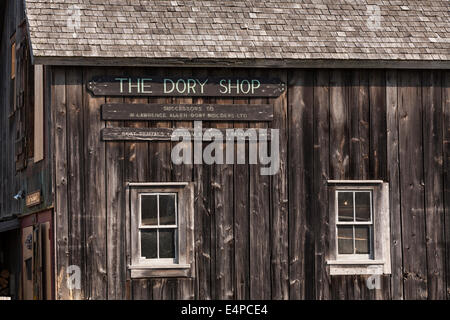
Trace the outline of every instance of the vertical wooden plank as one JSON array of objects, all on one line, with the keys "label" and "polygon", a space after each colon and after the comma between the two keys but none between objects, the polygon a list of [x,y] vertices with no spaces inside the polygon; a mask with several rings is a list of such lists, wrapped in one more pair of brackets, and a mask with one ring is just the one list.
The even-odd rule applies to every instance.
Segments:
[{"label": "vertical wooden plank", "polygon": [[152,284],[152,294],[153,300],[173,300],[177,299],[178,295],[178,283],[176,279],[171,279],[164,278],[160,279],[156,279],[151,282]]},{"label": "vertical wooden plank", "polygon": [[[171,149],[171,142],[152,142],[148,144],[149,158],[149,177],[150,181],[157,182],[168,182],[171,180],[172,172]],[[148,124],[151,127],[169,128],[172,126],[171,122],[165,121],[153,121]],[[169,98],[149,98],[149,103],[171,103],[173,99]],[[162,77],[164,73],[164,69],[153,69],[152,72]]]},{"label": "vertical wooden plank", "polygon": [[[191,300],[195,298],[194,280],[191,277],[186,279],[178,279],[177,288],[177,298],[183,300]],[[172,175],[173,173],[173,180],[180,182],[191,182],[193,178],[193,164],[183,164],[181,165],[174,165]],[[174,98],[172,103],[179,104],[192,104],[193,99],[188,97],[182,98]],[[180,128],[192,128],[193,126],[192,122],[186,121],[178,121],[175,123],[175,127]],[[192,75],[192,70],[185,68],[180,72],[180,77],[185,78],[190,78]],[[193,152],[193,143],[192,142],[188,144]],[[193,163],[193,153],[191,154],[191,163]]]},{"label": "vertical wooden plank", "polygon": [[[249,275],[250,271],[249,266],[250,253],[249,218],[249,176],[248,153],[249,151],[248,144],[244,142],[245,146],[246,160],[245,164],[237,164],[238,143],[235,144],[235,155],[234,176],[234,226],[235,248],[234,260],[235,276],[235,299],[239,300],[242,299],[248,300],[250,296],[250,279]],[[239,128],[246,130],[249,124],[248,122],[236,122],[234,124],[234,128]],[[245,98],[235,98],[233,104],[248,104],[249,100]],[[248,77],[248,71],[243,72],[241,71],[238,73],[243,77]],[[239,75],[235,71],[235,76]]]},{"label": "vertical wooden plank", "polygon": [[[126,251],[126,214],[128,201],[126,197],[125,166],[125,157],[124,142],[118,141],[110,141],[105,142],[106,154],[106,200],[107,222],[107,259],[108,281],[108,300],[126,299],[126,276],[127,270]],[[105,127],[123,127],[123,121],[109,121],[105,123]],[[122,97],[114,98],[106,97],[106,103],[120,103],[124,101]],[[145,291],[146,287],[141,290]]]},{"label": "vertical wooden plank", "polygon": [[332,138],[330,141],[330,175],[331,179],[345,179],[349,178],[349,164],[348,127],[349,125],[347,115],[348,115],[347,94],[345,79],[346,73],[341,70],[332,70],[330,76],[330,134]]},{"label": "vertical wooden plank", "polygon": [[350,134],[349,132],[350,140],[349,148],[350,156],[350,178],[353,179],[362,180],[367,179],[369,168],[369,133],[369,117],[370,113],[369,102],[369,75],[368,71],[362,70],[352,70],[350,75],[349,94],[349,102],[348,106],[349,110],[348,114],[350,126],[349,125]]},{"label": "vertical wooden plank", "polygon": [[[260,170],[263,166],[259,164],[250,165],[250,217],[249,221],[250,229],[250,289],[250,299],[270,299],[271,295],[270,250],[270,177],[261,175]],[[254,98],[250,100],[250,104],[258,104],[267,103],[267,99],[260,99]],[[253,128],[268,128],[267,123],[254,123]],[[262,71],[256,71],[251,73],[255,76],[261,76]]]},{"label": "vertical wooden plank", "polygon": [[369,88],[370,110],[370,168],[369,179],[386,180],[387,163],[386,150],[386,97],[385,82],[386,76],[384,70],[372,70],[369,74]]},{"label": "vertical wooden plank", "polygon": [[314,166],[313,171],[314,189],[313,193],[314,209],[314,221],[313,219],[315,242],[315,274],[316,284],[315,299],[330,299],[330,278],[326,266],[326,251],[329,245],[328,230],[329,217],[328,204],[328,196],[327,181],[329,177],[329,148],[330,144],[329,130],[330,91],[329,88],[329,79],[330,75],[328,70],[317,70],[315,74],[314,99],[314,113],[313,117],[314,121],[314,135]]},{"label": "vertical wooden plank", "polygon": [[403,267],[402,244],[402,228],[400,182],[399,151],[399,134],[398,91],[399,91],[397,79],[398,75],[396,70],[388,70],[386,74],[387,127],[387,159],[388,167],[387,178],[389,182],[390,228],[391,234],[391,259],[392,263],[391,288],[391,298],[398,300],[403,299]]},{"label": "vertical wooden plank", "polygon": [[426,237],[427,269],[428,273],[427,280],[428,298],[433,300],[446,298],[445,276],[445,239],[443,185],[443,152],[442,148],[443,142],[443,119],[442,96],[442,73],[439,71],[423,71],[422,78],[423,125],[424,167],[425,197]]},{"label": "vertical wooden plank", "polygon": [[443,164],[444,172],[443,176],[444,196],[444,211],[445,231],[446,257],[446,285],[447,299],[450,299],[450,71],[443,71],[442,87],[443,105],[443,159]]},{"label": "vertical wooden plank", "polygon": [[[215,281],[216,285],[215,296],[216,299],[233,299],[235,294],[234,289],[234,220],[233,212],[234,206],[234,196],[233,183],[234,169],[232,164],[228,165],[225,161],[226,147],[224,142],[222,146],[224,158],[224,164],[215,164],[213,167],[213,180],[211,181],[214,195],[215,211],[215,267]],[[214,123],[212,127],[225,129],[233,127],[232,123],[226,122]],[[232,104],[232,98],[224,98],[215,100],[217,104]]]},{"label": "vertical wooden plank", "polygon": [[84,218],[85,214],[83,195],[83,191],[85,180],[83,167],[84,163],[83,158],[83,86],[82,70],[74,68],[67,68],[66,73],[67,101],[67,155],[68,170],[68,193],[67,197],[68,205],[69,233],[69,257],[70,265],[75,265],[79,267],[81,272],[81,290],[74,289],[70,291],[70,299],[85,299],[86,295],[86,267],[85,263],[86,251],[85,235],[84,232],[86,227]]},{"label": "vertical wooden plank", "polygon": [[68,255],[69,251],[69,245],[68,241],[69,235],[68,207],[67,172],[67,121],[66,98],[66,85],[65,70],[62,68],[54,69],[52,82],[54,89],[52,92],[52,100],[54,103],[54,112],[55,162],[55,174],[54,178],[55,190],[55,213],[56,253],[57,256],[56,261],[57,276],[56,281],[56,299],[70,299],[70,294],[67,286],[66,275],[67,269],[70,264]]},{"label": "vertical wooden plank", "polygon": [[427,295],[426,244],[425,233],[423,164],[422,132],[420,128],[422,127],[421,82],[419,73],[411,71],[399,71],[399,150],[401,202],[403,240],[404,274],[404,291],[405,299],[425,299]]},{"label": "vertical wooden plank", "polygon": [[[386,70],[373,70],[369,72],[369,93],[370,115],[370,146],[369,161],[370,165],[368,175],[368,179],[373,179],[386,181],[387,177],[387,122],[386,118],[387,114],[386,99]],[[368,294],[375,299],[390,299],[390,288],[388,276],[381,276],[381,290],[369,290]]]},{"label": "vertical wooden plank", "polygon": [[[125,216],[126,207],[125,190],[125,185],[123,177],[124,173],[124,142],[106,142],[106,159],[107,169],[106,184],[107,188],[106,197],[107,221],[107,248],[108,292],[108,299],[116,300],[125,298],[126,267]],[[115,126],[110,123],[106,126]],[[112,99],[107,99],[109,103]]]},{"label": "vertical wooden plank", "polygon": [[[179,165],[173,165],[172,176],[172,180],[180,182],[191,182],[193,174],[192,173],[193,166],[189,164],[181,164]],[[188,97],[179,97],[171,99],[174,104],[192,104],[193,99]],[[174,121],[172,125],[176,128],[192,128],[193,126],[192,122],[188,121]],[[193,72],[189,69],[183,68],[179,73],[179,78],[190,78]],[[193,152],[193,146],[191,142],[190,147]],[[174,142],[172,146],[179,143],[178,142]]]},{"label": "vertical wooden plank", "polygon": [[132,281],[132,288],[133,300],[147,300],[152,299],[153,295],[151,284],[151,281],[150,281],[143,279],[136,279]]},{"label": "vertical wooden plank", "polygon": [[[106,175],[105,162],[105,144],[100,138],[101,130],[105,126],[100,117],[100,113],[101,104],[105,103],[105,97],[95,97],[86,91],[85,97],[84,122],[84,138],[85,136],[84,157],[85,169],[84,174],[90,178],[85,180],[84,197],[86,204],[86,220],[87,262],[88,283],[90,284],[89,293],[89,299],[105,299],[107,296],[107,270],[106,243],[107,239],[106,230],[106,198],[105,179]],[[84,79],[89,79],[99,70],[91,69],[85,69]]]},{"label": "vertical wooden plank", "polygon": [[312,138],[312,116],[313,108],[310,100],[311,90],[306,90],[306,71],[295,70],[289,74],[288,100],[289,127],[289,156],[288,160],[289,166],[289,192],[290,196],[289,211],[289,267],[290,299],[305,299],[306,282],[311,280],[306,278],[305,267],[305,243],[307,228],[306,214],[307,206],[308,187],[311,185],[309,177],[312,168],[308,167],[310,164],[310,155],[312,150],[307,149],[312,147],[310,141]]},{"label": "vertical wooden plank", "polygon": [[[330,178],[340,180],[349,179],[350,171],[349,138],[348,107],[348,99],[347,80],[348,72],[341,70],[332,70],[330,74]],[[344,276],[332,276],[331,280],[333,291],[333,299],[338,299],[342,300],[348,298],[350,293],[347,282],[352,280]]]},{"label": "vertical wooden plank", "polygon": [[[195,200],[195,219],[196,267],[196,298],[202,300],[208,300],[212,299],[211,286],[212,281],[211,264],[212,249],[211,242],[212,235],[211,231],[213,203],[211,188],[211,165],[194,164]],[[207,77],[208,73],[206,69],[195,71],[195,76],[200,78]],[[193,100],[194,103],[200,104],[210,102],[210,99],[201,97]],[[204,122],[202,124],[204,128],[208,127],[210,123]]]},{"label": "vertical wooden plank", "polygon": [[[288,217],[289,213],[288,202],[288,117],[287,94],[285,90],[277,99],[268,99],[274,108],[274,118],[272,122],[272,127],[279,130],[279,170],[276,174],[271,176],[271,193],[272,197],[271,202],[270,230],[271,240],[271,298],[275,300],[289,299],[289,256]],[[279,75],[277,76],[287,85],[287,72],[283,70],[272,73]],[[312,109],[312,98],[308,107]]]}]

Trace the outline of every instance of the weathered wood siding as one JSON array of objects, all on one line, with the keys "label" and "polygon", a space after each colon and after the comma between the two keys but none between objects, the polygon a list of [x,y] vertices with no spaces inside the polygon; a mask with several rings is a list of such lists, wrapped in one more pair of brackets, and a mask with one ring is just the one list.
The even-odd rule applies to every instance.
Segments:
[{"label": "weathered wood siding", "polygon": [[[49,132],[51,122],[49,115],[49,95],[50,85],[44,93],[44,117],[45,121],[44,128],[44,160],[35,164],[29,159],[24,170],[16,171],[16,159],[17,125],[19,112],[12,112],[13,99],[11,95],[11,44],[10,39],[16,31],[21,29],[18,27],[24,19],[23,1],[9,0],[3,3],[5,10],[5,20],[1,16],[0,54],[1,58],[0,69],[0,164],[0,219],[9,218],[14,215],[40,211],[51,206],[53,202],[51,174],[52,156],[51,139]],[[24,199],[17,201],[12,198],[21,190],[26,193],[41,190],[42,201],[40,205],[30,208],[26,208]],[[46,68],[44,74],[45,79],[49,79]],[[20,31],[15,35],[20,38]]]},{"label": "weathered wood siding", "polygon": [[[232,70],[233,75],[276,75],[288,83],[288,90],[277,98],[252,99],[242,98],[167,98],[95,97],[85,90],[85,82],[94,75],[124,74],[124,69],[104,68],[59,68],[52,69],[53,131],[55,138],[55,164],[57,260],[57,298],[128,299],[398,299],[447,298],[449,294],[450,176],[450,71],[343,70]],[[274,121],[270,123],[228,122],[203,123],[203,127],[272,127],[280,129],[281,170],[277,176],[260,176],[259,165],[173,165],[170,160],[171,142],[102,141],[100,130],[105,127],[192,127],[192,122],[154,122],[101,121],[100,105],[107,102],[144,103],[169,103],[274,104]],[[126,182],[195,181],[195,279],[157,279],[127,280],[126,253]],[[327,179],[380,179],[390,183],[392,275],[383,275],[380,290],[368,290],[365,276],[329,276],[326,264],[328,209]],[[82,271],[82,289],[70,291],[66,288],[65,275],[68,265],[79,265]],[[185,76],[215,74],[216,69],[185,69],[178,71]],[[164,74],[164,69],[128,69],[127,73]]]}]

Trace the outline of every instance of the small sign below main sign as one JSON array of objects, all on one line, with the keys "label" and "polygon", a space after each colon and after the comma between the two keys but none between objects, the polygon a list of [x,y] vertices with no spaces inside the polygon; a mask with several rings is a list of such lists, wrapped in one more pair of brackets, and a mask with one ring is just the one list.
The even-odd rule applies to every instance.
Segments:
[{"label": "small sign below main sign", "polygon": [[87,84],[87,88],[96,96],[167,96],[178,97],[178,96],[189,97],[279,97],[285,90],[285,83],[277,78],[270,78],[266,79],[256,78],[200,78],[194,77],[190,78],[150,76],[144,77],[138,77],[118,76],[116,77],[106,76],[104,77],[96,77],[90,80]]},{"label": "small sign below main sign", "polygon": [[[103,141],[172,141],[172,139],[176,130],[182,130],[190,140],[190,138],[197,141],[211,141],[211,138],[204,134],[209,130],[219,131],[225,138],[225,140],[236,140],[257,142],[260,139],[264,139],[271,140],[271,132],[266,129],[251,128],[239,129],[235,131],[232,129],[220,129],[212,128],[208,129],[204,128],[199,132],[197,129],[191,128],[145,128],[123,127],[107,127],[102,129],[101,136]],[[249,130],[254,132],[256,135],[247,134]],[[183,133],[179,132],[175,135],[178,137]],[[231,135],[227,134],[228,130],[232,131]]]},{"label": "small sign below main sign", "polygon": [[115,120],[136,121],[143,120],[166,121],[195,121],[199,120],[208,121],[273,121],[273,106],[269,104],[252,105],[248,104],[223,105],[213,104],[124,104],[118,103],[116,104],[106,104],[102,105],[102,120]]},{"label": "small sign below main sign", "polygon": [[41,203],[41,194],[40,190],[33,192],[26,195],[26,205],[27,207],[31,207],[37,205]]}]

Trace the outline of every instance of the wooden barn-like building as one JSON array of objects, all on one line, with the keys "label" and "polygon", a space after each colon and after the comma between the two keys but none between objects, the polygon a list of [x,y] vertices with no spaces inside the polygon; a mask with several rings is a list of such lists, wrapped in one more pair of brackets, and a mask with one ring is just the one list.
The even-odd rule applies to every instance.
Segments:
[{"label": "wooden barn-like building", "polygon": [[308,0],[129,1],[125,0],[4,0],[0,2],[0,295],[18,299],[446,299],[450,298],[450,6],[449,0],[424,1]]}]

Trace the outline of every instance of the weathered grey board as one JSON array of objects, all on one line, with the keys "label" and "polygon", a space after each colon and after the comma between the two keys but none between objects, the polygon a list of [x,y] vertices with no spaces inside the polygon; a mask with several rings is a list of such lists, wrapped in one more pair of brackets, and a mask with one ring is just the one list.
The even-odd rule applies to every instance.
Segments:
[{"label": "weathered grey board", "polygon": [[422,103],[420,74],[412,71],[400,72],[398,79],[399,91],[399,105],[398,109],[399,115],[398,123],[399,133],[399,161],[401,177],[400,181],[403,244],[403,269],[404,299],[427,299],[427,289],[426,236],[424,196],[424,178],[422,132]]},{"label": "weathered grey board", "polygon": [[450,211],[450,71],[446,70],[443,74],[442,81],[442,89],[443,129],[443,148],[442,152],[443,162],[443,181],[444,203],[444,216],[445,224],[444,233],[446,241],[445,240],[446,256],[446,267],[445,271],[446,275],[446,285],[447,299],[450,299],[450,233]]},{"label": "weathered grey board", "polygon": [[325,231],[329,223],[328,204],[328,193],[326,181],[323,181],[329,177],[329,147],[330,143],[329,126],[329,111],[330,107],[329,90],[329,71],[325,70],[321,70],[316,72],[313,90],[314,94],[313,102],[314,106],[314,112],[313,116],[314,126],[314,131],[313,135],[314,139],[313,151],[314,165],[313,172],[314,176],[313,180],[314,182],[313,197],[315,204],[314,209],[315,213],[313,217],[314,234],[315,258],[314,264],[315,270],[315,299],[330,299],[330,278],[326,264],[326,257],[324,253],[329,243],[328,233]]},{"label": "weathered grey board", "polygon": [[[84,118],[83,134],[85,138],[84,145],[84,171],[86,179],[84,191],[85,207],[86,213],[85,220],[86,244],[87,250],[86,254],[89,258],[86,264],[86,268],[88,276],[88,293],[90,298],[95,300],[104,298],[108,296],[107,258],[107,214],[106,189],[106,147],[100,138],[100,131],[105,126],[100,117],[100,105],[105,103],[105,98],[99,97],[93,97],[89,95],[83,95],[85,101],[86,107],[83,114]],[[85,75],[90,76],[92,70],[88,70]]]},{"label": "weathered grey board", "polygon": [[[70,224],[68,243],[71,255],[70,264],[79,266],[81,271],[81,283],[86,283],[87,272],[86,267],[83,261],[86,254],[86,240],[83,232],[85,229],[85,203],[82,201],[85,182],[85,177],[83,173],[83,127],[82,90],[82,73],[74,67],[66,70],[66,91],[67,127],[66,131],[67,135],[67,152],[73,156],[67,162],[67,206],[70,213],[68,217]],[[72,299],[85,299],[85,293],[81,290],[74,290],[69,288]]]},{"label": "weathered grey board", "polygon": [[[235,299],[249,299],[249,261],[250,257],[249,244],[249,173],[249,166],[245,164],[240,164],[236,163],[234,166],[234,225],[234,241],[235,248],[234,252],[235,290]],[[243,98],[235,98],[233,103],[242,105],[247,104],[249,99]],[[234,128],[243,128],[248,127],[249,122],[234,122]],[[245,148],[246,160],[249,151],[248,144]],[[238,151],[238,144],[235,148],[236,155]]]},{"label": "weathered grey board", "polygon": [[392,263],[391,288],[391,295],[392,299],[399,300],[403,299],[403,268],[402,237],[400,197],[400,179],[399,156],[399,151],[398,146],[399,142],[398,121],[399,116],[398,107],[399,104],[397,90],[398,92],[398,75],[396,70],[387,71],[386,80],[387,87],[386,91],[387,111],[387,142],[388,180],[390,183],[390,212],[391,222],[390,226],[391,232],[391,259]]},{"label": "weathered grey board", "polygon": [[422,80],[423,130],[425,199],[426,237],[427,269],[428,299],[441,300],[446,298],[445,273],[445,235],[442,231],[445,227],[444,213],[443,184],[443,162],[442,155],[443,135],[441,134],[444,130],[443,125],[442,91],[441,87],[442,83],[442,76],[440,72],[436,71],[424,71],[422,74]]},{"label": "weathered grey board", "polygon": [[102,107],[102,116],[103,120],[154,120],[163,121],[167,120],[190,121],[196,120],[215,121],[271,121],[273,118],[273,108],[271,104],[252,105],[244,104],[240,105],[198,104],[127,104],[118,103],[114,104],[104,104]]},{"label": "weathered grey board", "polygon": [[[196,298],[209,301],[212,297],[213,280],[212,282],[212,264],[214,257],[212,253],[212,243],[213,217],[212,213],[214,206],[214,200],[212,197],[212,188],[211,184],[212,170],[211,166],[206,166],[195,164],[193,170],[193,179],[196,183],[195,195],[196,193],[194,224],[195,222],[196,264],[197,269],[196,274]],[[198,97],[193,100],[196,103],[204,103],[211,102],[209,98]],[[209,72],[205,69],[201,71],[199,76],[206,76]],[[209,126],[207,122],[202,125]]]},{"label": "weathered grey board", "polygon": [[[271,299],[280,300],[288,299],[289,293],[289,264],[288,211],[288,154],[288,132],[284,129],[288,127],[287,93],[284,93],[275,99],[269,99],[275,105],[274,120],[271,127],[279,130],[279,171],[277,174],[270,176],[271,194],[271,210],[269,220],[271,240],[270,248],[271,256]],[[287,75],[285,71],[277,70],[276,73],[280,78],[287,82]]]},{"label": "weathered grey board", "polygon": [[[250,277],[249,285],[250,293],[249,292],[250,299],[271,299],[271,261],[266,257],[270,257],[270,245],[271,241],[270,236],[270,198],[271,192],[270,187],[270,178],[267,176],[261,176],[259,171],[262,165],[251,165],[249,172],[249,233],[250,259],[249,263]],[[264,99],[252,99],[250,103],[260,104],[267,101]],[[257,123],[258,128],[267,128],[267,123]],[[256,71],[260,75],[261,71]]]},{"label": "weathered grey board", "polygon": [[224,98],[233,97],[276,97],[285,91],[285,83],[277,78],[240,78],[220,77],[202,78],[177,76],[173,77],[154,76],[135,77],[126,76],[120,77],[100,76],[92,78],[87,84],[87,89],[97,96],[130,96],[189,97],[220,97]]},{"label": "weathered grey board", "polygon": [[[129,127],[125,128],[115,127],[111,127],[102,129],[102,140],[107,141],[118,141],[122,140],[135,141],[171,141],[172,134],[174,133],[177,128],[133,128]],[[179,128],[189,133],[189,135],[186,134],[182,137],[191,137],[191,139],[196,140],[210,141],[212,140],[205,135],[208,129],[202,129],[202,136],[200,139],[198,132],[191,128]],[[237,131],[234,136],[227,135],[226,129],[214,129],[221,132],[225,140],[236,140],[236,137],[244,139],[247,141],[253,141],[255,136],[245,136],[243,132]],[[259,139],[264,138],[270,139],[270,131],[262,131],[258,129],[253,129]],[[248,128],[246,129],[241,129],[245,132]]]},{"label": "weathered grey board", "polygon": [[[181,278],[176,281],[177,292],[176,290],[176,299],[189,300],[193,300],[195,295],[194,290],[194,282],[192,278]],[[186,164],[182,165],[174,165],[172,172],[172,181],[181,182],[191,181],[193,176],[192,172],[193,166],[192,164]],[[193,101],[191,97],[179,97],[173,99],[173,104],[193,104]],[[189,78],[193,75],[191,69],[185,68],[177,72],[177,77],[182,78]],[[192,122],[186,121],[178,121],[173,123],[173,127],[182,128],[190,128],[193,126]],[[189,142],[183,144],[187,146],[191,146],[193,145]],[[172,145],[177,144],[177,142],[172,142]],[[195,264],[191,267],[195,269]],[[190,255],[195,253],[191,252]]]},{"label": "weathered grey board", "polygon": [[[66,85],[60,85],[66,83],[65,74],[65,70],[56,70],[52,75],[55,88],[52,93],[55,127],[60,129],[54,130],[55,144],[58,148],[55,158],[55,171],[54,175],[55,195],[55,219],[57,222],[55,231],[58,236],[56,239],[56,248],[55,252],[58,265],[56,288],[57,292],[56,299],[68,299],[74,297],[71,295],[66,281],[63,281],[67,269],[70,265],[69,256],[71,253],[68,248],[69,246],[68,240],[69,234],[69,224],[74,222],[69,220],[68,204],[67,175],[67,140],[66,93]],[[83,287],[83,291],[87,290]]]},{"label": "weathered grey board", "polygon": [[[314,250],[314,246],[309,235],[307,237],[309,216],[314,216],[314,212],[312,212],[312,201],[307,200],[308,194],[311,194],[313,184],[311,179],[312,167],[312,158],[307,155],[313,151],[312,145],[313,143],[312,120],[313,116],[312,99],[313,91],[310,82],[307,78],[308,72],[304,71],[290,75],[289,92],[289,122],[290,133],[289,140],[291,144],[289,155],[289,171],[295,179],[290,179],[289,194],[298,194],[298,196],[292,198],[290,205],[289,220],[291,221],[289,233],[290,277],[290,290],[292,299],[303,299],[311,297],[310,286],[306,286],[306,281],[313,282],[314,276],[311,272],[311,268],[305,269],[305,262],[309,259],[314,258],[314,254],[301,254],[306,250],[310,251]],[[307,238],[309,243],[309,248],[306,242]]]},{"label": "weathered grey board", "polygon": [[[449,119],[449,72],[345,70],[233,70],[228,76],[263,78],[267,73],[290,84],[287,92],[274,99],[248,97],[182,97],[94,97],[88,93],[82,79],[90,79],[89,69],[80,74],[71,69],[57,67],[55,75],[52,100],[55,140],[55,207],[58,298],[159,299],[228,299],[373,299],[444,298],[449,287],[448,207]],[[170,160],[171,149],[176,142],[169,141],[173,130],[183,127],[192,132],[192,120],[170,121],[131,119],[127,120],[101,120],[99,106],[106,103],[155,104],[182,104],[253,105],[272,103],[274,118],[271,122],[240,120],[215,122],[210,120],[203,123],[203,128],[215,127],[219,129],[282,128],[280,147],[281,164],[279,176],[260,176],[260,165],[173,165]],[[124,216],[123,207],[128,208],[123,186],[130,182],[195,181],[195,279],[161,278],[130,280],[125,260],[129,212]],[[392,274],[381,277],[381,290],[368,290],[365,276],[330,276],[327,264],[327,252],[332,240],[329,236],[328,179],[373,179],[387,180],[390,186]],[[67,289],[64,276],[68,265],[81,263],[83,276],[81,292]],[[214,69],[177,70],[179,77],[204,77],[217,74]],[[145,73],[164,75],[168,69],[156,68]],[[105,68],[95,70],[97,74],[112,74]],[[85,203],[77,203],[79,187]],[[113,74],[120,74],[123,70],[115,69]],[[132,133],[120,138],[123,132]],[[75,153],[80,153],[79,164]],[[28,190],[38,189],[29,185]]]}]

